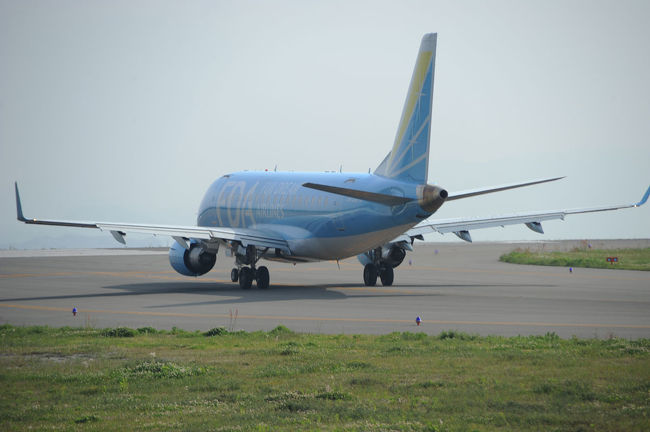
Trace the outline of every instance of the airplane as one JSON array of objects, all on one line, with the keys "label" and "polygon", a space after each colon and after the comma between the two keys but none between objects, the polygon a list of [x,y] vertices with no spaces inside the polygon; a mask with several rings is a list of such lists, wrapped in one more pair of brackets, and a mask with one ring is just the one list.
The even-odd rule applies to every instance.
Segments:
[{"label": "airplane", "polygon": [[379,278],[385,287],[394,283],[394,269],[401,264],[416,239],[424,240],[423,235],[430,232],[455,233],[461,240],[472,242],[469,230],[523,223],[533,231],[543,234],[542,222],[574,214],[606,211],[641,206],[649,199],[650,186],[638,203],[575,209],[533,212],[482,218],[475,217],[438,220],[428,220],[444,203],[479,195],[555,181],[563,177],[550,178],[449,193],[445,189],[428,183],[429,150],[437,39],[437,33],[428,33],[422,39],[392,149],[373,173],[244,171],[223,175],[211,184],[200,203],[196,226],[184,226],[54,220],[24,218],[17,181],[15,185],[17,219],[23,223],[98,229],[110,232],[117,241],[125,245],[126,233],[144,233],[170,236],[175,240],[169,251],[169,263],[180,274],[194,277],[206,274],[214,267],[220,246],[236,260],[230,278],[244,289],[250,289],[254,281],[259,289],[269,288],[270,278],[267,266],[257,266],[260,259],[293,263],[326,260],[340,260],[356,255],[363,266],[363,281],[366,286],[374,286]]}]

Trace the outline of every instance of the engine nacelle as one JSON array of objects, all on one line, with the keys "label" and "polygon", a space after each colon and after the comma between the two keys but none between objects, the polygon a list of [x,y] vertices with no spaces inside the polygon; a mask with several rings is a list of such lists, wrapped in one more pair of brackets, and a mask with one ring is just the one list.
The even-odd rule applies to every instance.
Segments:
[{"label": "engine nacelle", "polygon": [[199,276],[205,274],[213,268],[216,262],[216,254],[207,252],[197,243],[191,243],[188,251],[176,241],[169,250],[169,260],[172,267],[179,273],[186,276]]},{"label": "engine nacelle", "polygon": [[391,266],[394,268],[400,265],[403,261],[406,255],[406,251],[402,248],[394,245],[389,248],[382,248],[382,257],[381,261],[386,264]]},{"label": "engine nacelle", "polygon": [[[380,248],[366,252],[357,256],[358,259],[362,265],[365,265],[378,262],[382,264],[389,265],[394,268],[400,265],[403,261],[406,255],[406,250],[402,247],[399,245],[403,243],[389,243]],[[381,256],[377,261],[376,256],[379,252],[379,249],[381,250]]]}]

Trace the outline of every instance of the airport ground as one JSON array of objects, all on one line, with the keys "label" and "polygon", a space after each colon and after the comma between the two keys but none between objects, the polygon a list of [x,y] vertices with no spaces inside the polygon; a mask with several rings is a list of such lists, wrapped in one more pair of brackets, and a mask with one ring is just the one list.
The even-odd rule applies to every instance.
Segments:
[{"label": "airport ground", "polygon": [[[362,282],[362,267],[355,259],[333,262],[293,265],[270,263],[271,287],[267,290],[242,290],[228,279],[233,260],[220,253],[214,270],[200,278],[186,278],[170,269],[166,250],[0,251],[0,323],[28,325],[112,327],[123,326],[134,328],[149,326],[161,329],[205,330],[221,326],[236,330],[270,330],[281,324],[297,332],[313,333],[380,334],[409,331],[437,334],[446,329],[482,335],[535,335],[553,332],[563,337],[605,338],[616,336],[635,339],[650,337],[650,272],[594,269],[573,269],[506,264],[498,261],[500,255],[517,247],[567,250],[587,243],[582,240],[532,243],[416,243],[415,250],[395,272],[395,284],[390,287],[365,287]],[[596,248],[648,247],[650,240],[609,240],[589,242]],[[416,316],[423,318],[420,327],[415,324]]]}]

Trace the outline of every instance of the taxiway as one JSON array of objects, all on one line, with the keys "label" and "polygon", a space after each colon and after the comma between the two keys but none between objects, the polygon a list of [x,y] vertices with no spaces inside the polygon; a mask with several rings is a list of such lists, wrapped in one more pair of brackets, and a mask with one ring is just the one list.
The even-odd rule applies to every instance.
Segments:
[{"label": "taxiway", "polygon": [[[300,332],[325,333],[367,333],[380,334],[398,331],[419,331],[436,334],[446,329],[485,335],[524,335],[554,332],[561,336],[650,338],[650,272],[590,269],[575,269],[572,274],[565,268],[514,265],[498,262],[499,255],[516,247],[568,249],[580,242],[548,242],[527,244],[488,243],[466,244],[462,243],[416,244],[416,249],[395,272],[395,286],[365,287],[362,282],[362,266],[354,259],[342,261],[339,268],[335,262],[295,265],[270,263],[271,289],[242,290],[228,279],[233,260],[219,253],[216,268],[201,278],[188,278],[177,274],[170,268],[165,250],[10,251],[0,252],[0,324],[29,325],[112,327],[118,326],[195,329],[205,330],[219,326],[250,331],[271,329],[281,324]],[[594,247],[648,247],[649,240],[592,242]],[[422,326],[415,325],[416,316],[422,317]],[[73,317],[72,308],[77,307],[78,314]]]}]

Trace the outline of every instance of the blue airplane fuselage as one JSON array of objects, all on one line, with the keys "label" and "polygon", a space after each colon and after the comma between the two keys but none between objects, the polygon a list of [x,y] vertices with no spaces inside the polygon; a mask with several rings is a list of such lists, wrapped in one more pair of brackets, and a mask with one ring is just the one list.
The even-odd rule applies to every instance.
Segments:
[{"label": "blue airplane fuselage", "polygon": [[[309,173],[244,171],[225,175],[212,183],[201,202],[197,222],[198,226],[215,227],[246,228],[274,234],[286,239],[293,256],[319,260],[341,259],[356,255],[392,240],[431,214],[423,210],[418,203],[417,190],[419,184],[391,179],[372,174],[354,173]],[[302,185],[309,182],[414,199],[400,206],[391,206],[309,188]]]}]

